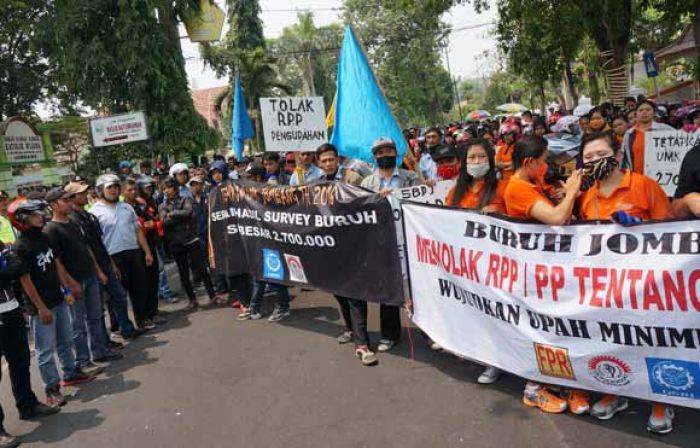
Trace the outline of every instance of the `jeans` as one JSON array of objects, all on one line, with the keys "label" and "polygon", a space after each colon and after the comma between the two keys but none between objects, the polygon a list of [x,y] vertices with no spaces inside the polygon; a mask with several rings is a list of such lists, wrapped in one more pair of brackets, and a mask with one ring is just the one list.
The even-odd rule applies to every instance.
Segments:
[{"label": "jeans", "polygon": [[145,267],[146,285],[146,301],[144,307],[144,313],[147,319],[153,319],[156,315],[158,311],[158,300],[159,278],[159,268],[156,259],[157,259],[156,244],[150,244],[149,247],[154,258],[153,264]]},{"label": "jeans", "polygon": [[82,367],[89,363],[92,358],[99,358],[107,354],[107,342],[104,327],[104,314],[101,297],[99,281],[95,274],[82,281],[83,297],[77,300],[70,306],[73,330],[73,340],[75,347],[77,364]]},{"label": "jeans", "polygon": [[55,359],[55,354],[59,358],[63,372],[63,378],[68,379],[74,375],[76,368],[75,358],[73,352],[73,335],[69,305],[65,301],[50,310],[55,320],[50,324],[46,325],[41,322],[38,314],[31,316],[31,324],[35,340],[36,356],[41,377],[47,391],[58,387],[61,379],[59,375]]},{"label": "jeans", "polygon": [[113,269],[111,267],[104,273],[108,276],[108,281],[106,285],[100,285],[103,291],[108,295],[108,299],[111,311],[113,311],[114,318],[119,328],[124,336],[128,336],[134,332],[135,328],[128,315],[128,308],[126,292],[124,290]]},{"label": "jeans", "polygon": [[176,262],[182,286],[191,302],[197,301],[190,278],[190,270],[201,278],[205,285],[209,298],[213,300],[215,293],[211,279],[206,267],[206,257],[198,240],[186,245],[172,245],[171,250],[172,254]]},{"label": "jeans", "polygon": [[115,253],[112,257],[121,274],[121,284],[128,293],[130,298],[135,319],[138,326],[141,326],[147,318],[146,314],[147,290],[146,292],[147,283],[145,270],[146,268],[143,252],[139,249],[134,249]]},{"label": "jeans", "polygon": [[400,308],[396,306],[390,305],[380,304],[380,329],[382,338],[391,340],[395,342],[399,340],[401,336],[401,325]]},{"label": "jeans", "polygon": [[169,287],[168,278],[165,269],[165,253],[162,244],[156,244],[156,250],[158,266],[158,273],[159,277],[158,286],[158,296],[164,299],[169,299],[174,296],[172,292]]},{"label": "jeans", "polygon": [[288,311],[289,309],[290,298],[287,285],[268,283],[262,280],[256,279],[253,286],[253,293],[250,302],[250,309],[255,312],[260,312],[261,304],[266,285],[269,285],[270,289],[278,293],[278,300],[276,306],[278,308],[282,311]]},{"label": "jeans", "polygon": [[[12,389],[19,415],[31,413],[39,402],[31,388],[30,375],[30,353],[25,320],[21,308],[0,314],[0,355],[4,356],[8,366]],[[4,416],[2,408],[0,406],[0,430],[4,430],[3,426]],[[0,378],[2,373],[0,368]]]}]

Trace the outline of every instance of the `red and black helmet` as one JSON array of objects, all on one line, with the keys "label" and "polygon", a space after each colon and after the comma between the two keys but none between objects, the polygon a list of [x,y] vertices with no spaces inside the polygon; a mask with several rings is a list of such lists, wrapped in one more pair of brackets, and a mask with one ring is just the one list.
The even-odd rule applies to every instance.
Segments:
[{"label": "red and black helmet", "polygon": [[8,206],[7,210],[8,218],[14,227],[21,232],[25,232],[29,230],[29,228],[26,224],[27,218],[34,213],[46,213],[48,206],[46,201],[38,199],[29,199],[25,197],[18,197]]}]

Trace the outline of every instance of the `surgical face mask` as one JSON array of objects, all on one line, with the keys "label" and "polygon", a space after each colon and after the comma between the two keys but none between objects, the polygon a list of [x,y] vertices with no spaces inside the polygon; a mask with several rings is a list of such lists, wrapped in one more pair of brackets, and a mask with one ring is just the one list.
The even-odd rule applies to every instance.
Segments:
[{"label": "surgical face mask", "polygon": [[490,167],[488,162],[484,163],[472,164],[467,164],[466,169],[469,175],[476,179],[480,179],[484,178],[489,171]]},{"label": "surgical face mask", "polygon": [[376,158],[376,162],[378,167],[381,169],[387,169],[391,168],[396,167],[396,157],[395,155],[393,156],[385,156]]},{"label": "surgical face mask", "polygon": [[581,187],[581,191],[585,191],[592,187],[595,182],[598,181],[603,180],[609,176],[619,165],[617,158],[613,155],[601,158],[590,162],[584,163],[583,168],[583,176],[584,176]]}]

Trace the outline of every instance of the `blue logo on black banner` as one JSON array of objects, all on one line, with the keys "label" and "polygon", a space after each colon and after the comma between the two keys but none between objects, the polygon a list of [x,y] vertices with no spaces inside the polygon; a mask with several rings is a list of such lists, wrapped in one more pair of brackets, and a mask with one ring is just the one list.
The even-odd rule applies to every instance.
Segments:
[{"label": "blue logo on black banner", "polygon": [[700,398],[700,384],[697,383],[700,379],[700,363],[696,361],[692,362],[690,361],[656,358],[645,358],[647,367],[649,380],[652,392],[656,394],[688,398]]},{"label": "blue logo on black banner", "polygon": [[263,277],[273,279],[280,280],[284,280],[284,267],[279,252],[275,250],[267,249],[263,249]]}]

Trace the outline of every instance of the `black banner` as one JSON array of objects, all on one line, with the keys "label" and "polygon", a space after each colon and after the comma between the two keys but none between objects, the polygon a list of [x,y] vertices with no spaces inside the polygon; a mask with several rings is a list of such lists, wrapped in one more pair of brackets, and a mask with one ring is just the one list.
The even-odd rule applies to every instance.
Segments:
[{"label": "black banner", "polygon": [[249,273],[257,278],[284,284],[307,284],[328,292],[361,300],[395,304],[404,302],[394,220],[389,202],[375,194],[351,185],[334,182],[321,182],[297,187],[273,186],[245,181],[232,181],[216,187],[210,194],[210,236],[214,252],[216,271],[231,275]]}]

